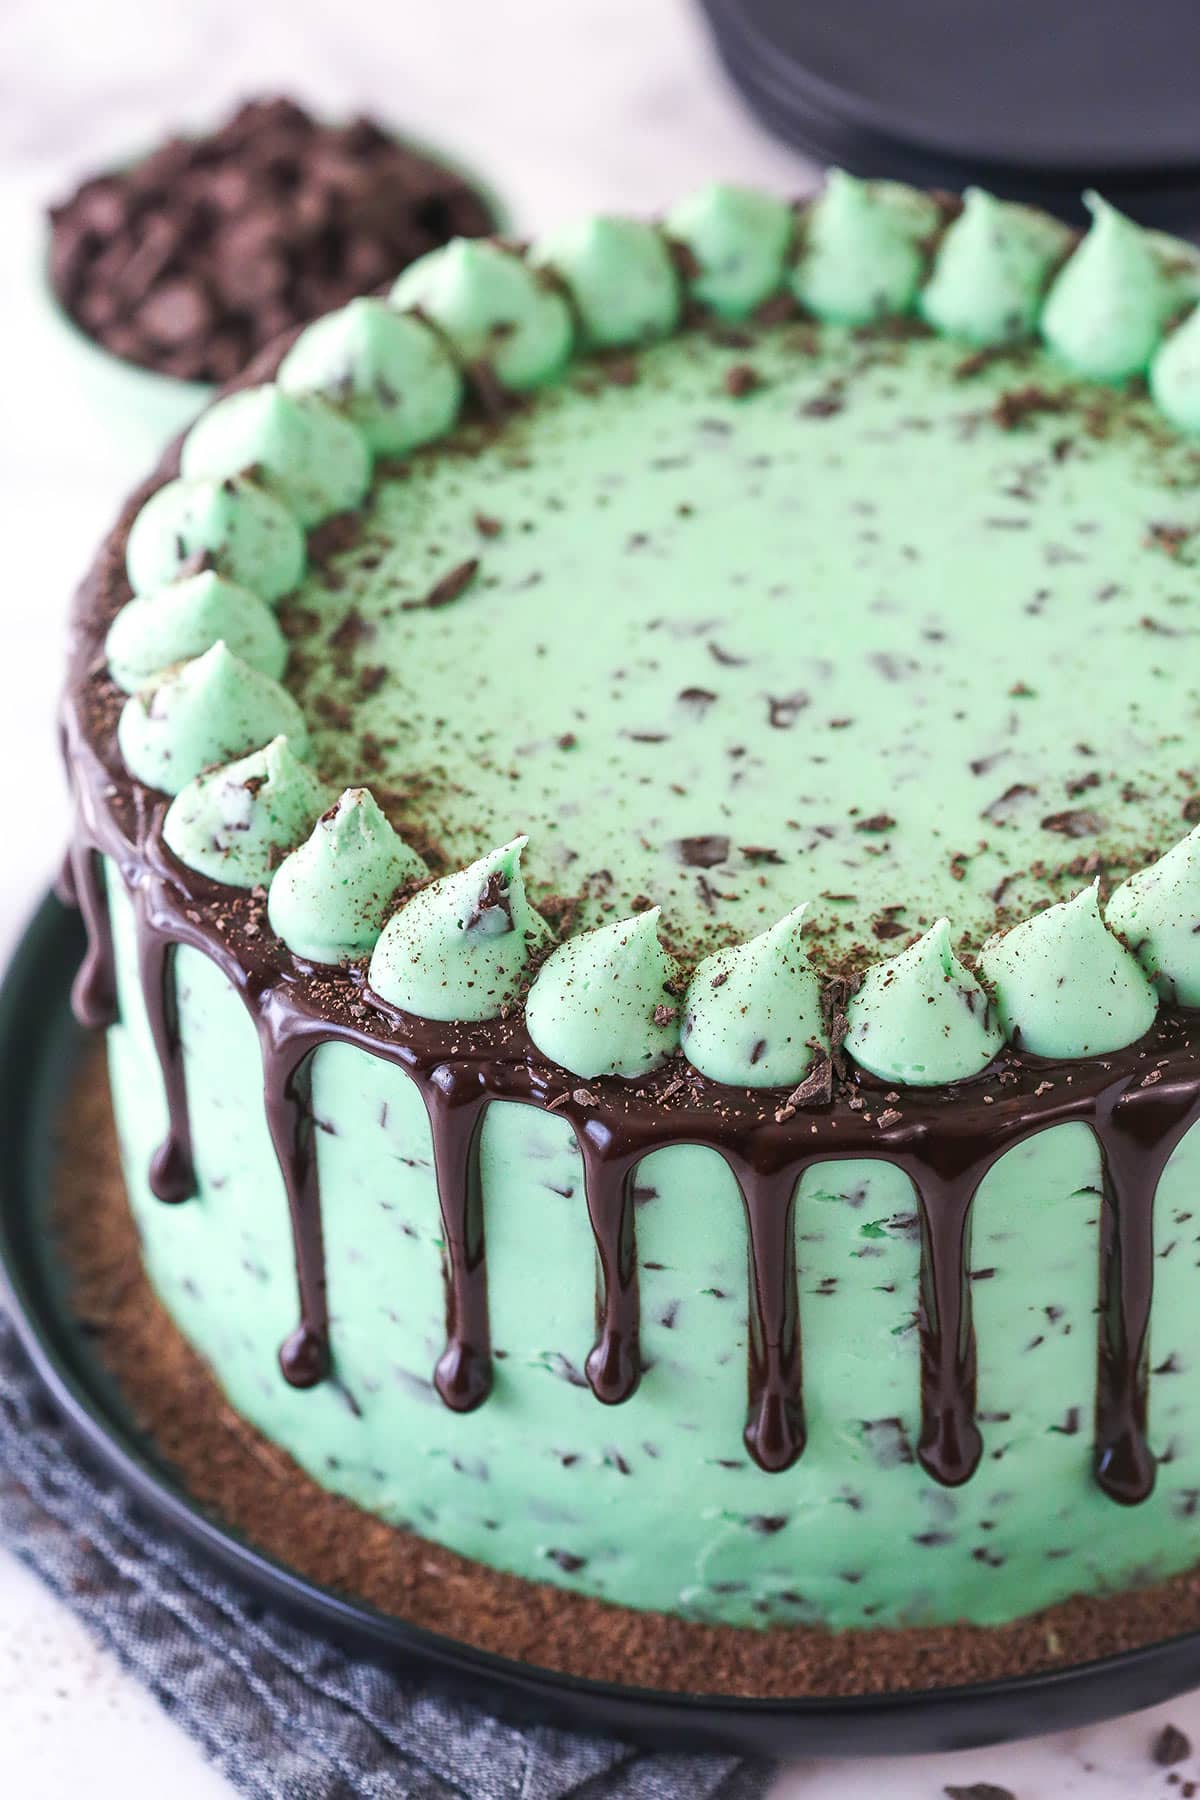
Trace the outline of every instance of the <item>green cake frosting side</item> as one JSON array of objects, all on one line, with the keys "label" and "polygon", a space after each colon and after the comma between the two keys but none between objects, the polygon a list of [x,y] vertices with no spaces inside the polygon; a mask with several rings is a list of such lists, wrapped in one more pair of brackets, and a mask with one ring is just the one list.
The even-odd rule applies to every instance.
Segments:
[{"label": "green cake frosting side", "polygon": [[1200,1446],[1190,1373],[1200,1366],[1200,1316],[1193,1299],[1200,1134],[1177,1149],[1157,1197],[1155,1293],[1149,1344],[1151,1447],[1166,1458],[1145,1504],[1120,1508],[1096,1489],[1091,1474],[1100,1173],[1095,1144],[1085,1126],[1056,1127],[1006,1155],[985,1180],[973,1209],[970,1260],[984,1462],[962,1489],[939,1488],[919,1466],[918,1225],[911,1186],[897,1168],[874,1162],[829,1163],[806,1174],[795,1202],[808,1449],[790,1470],[767,1477],[742,1449],[747,1345],[745,1216],[730,1174],[709,1151],[661,1150],[639,1167],[636,1221],[645,1370],[635,1395],[620,1407],[600,1406],[581,1372],[595,1329],[594,1249],[573,1135],[561,1118],[497,1102],[484,1121],[481,1153],[496,1386],[479,1411],[457,1415],[435,1399],[430,1375],[443,1346],[442,1231],[423,1101],[403,1072],[341,1045],[319,1050],[313,1072],[314,1143],[323,1187],[335,1381],[300,1392],[279,1374],[277,1348],[296,1323],[297,1294],[287,1206],[261,1108],[259,1047],[242,1002],[201,954],[179,951],[180,1015],[198,1160],[199,1196],[182,1207],[164,1207],[146,1188],[146,1171],[164,1126],[140,996],[129,906],[113,876],[123,1023],[110,1033],[110,1060],[127,1181],[151,1277],[174,1317],[212,1364],[232,1404],[324,1485],[392,1521],[493,1566],[626,1605],[750,1627],[809,1622],[835,1627],[1002,1621],[1080,1592],[1109,1592],[1165,1576],[1200,1560]]}]

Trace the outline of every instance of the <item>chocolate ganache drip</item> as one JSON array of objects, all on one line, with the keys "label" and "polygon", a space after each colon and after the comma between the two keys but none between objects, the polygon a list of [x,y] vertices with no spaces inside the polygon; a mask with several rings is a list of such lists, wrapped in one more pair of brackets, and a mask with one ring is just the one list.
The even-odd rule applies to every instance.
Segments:
[{"label": "chocolate ganache drip", "polygon": [[932,1478],[949,1487],[969,1480],[983,1453],[975,1406],[975,1349],[968,1280],[970,1208],[983,1176],[1011,1147],[1058,1123],[1084,1122],[1098,1139],[1103,1175],[1095,1435],[1095,1479],[1114,1500],[1133,1504],[1150,1494],[1155,1470],[1146,1435],[1148,1334],[1153,1275],[1153,1206],[1159,1180],[1175,1146],[1200,1116],[1200,1072],[1193,1015],[1164,1008],[1146,1039],[1103,1058],[1061,1064],[1010,1052],[994,1071],[952,1090],[904,1089],[880,1119],[870,1087],[840,1092],[820,1111],[777,1119],[771,1094],[718,1087],[695,1073],[683,1084],[669,1067],[637,1084],[606,1077],[584,1087],[543,1061],[516,1020],[460,1028],[419,1020],[374,998],[358,969],[323,970],[320,982],[263,929],[261,899],[238,897],[184,868],[161,841],[163,803],[136,808],[138,835],[130,842],[117,811],[100,804],[100,765],[76,729],[71,731],[73,768],[91,792],[80,795],[80,835],[59,890],[80,904],[89,947],[72,995],[83,1024],[102,1027],[115,1017],[115,978],[101,857],[124,879],[133,899],[143,1000],[162,1071],[169,1130],[150,1171],[152,1190],[165,1200],[180,1200],[194,1189],[184,1058],[179,1036],[173,965],[176,946],[187,945],[213,958],[240,994],[255,1024],[263,1058],[264,1105],[291,1212],[300,1319],[279,1353],[284,1376],[296,1386],[310,1386],[332,1372],[311,1081],[311,1056],[323,1043],[344,1042],[401,1067],[420,1089],[429,1119],[446,1247],[447,1340],[435,1372],[437,1393],[453,1409],[467,1412],[487,1399],[492,1373],[479,1141],[487,1105],[498,1098],[561,1113],[579,1140],[600,1276],[597,1339],[587,1359],[588,1380],[599,1400],[617,1404],[635,1391],[640,1371],[637,1263],[632,1192],[637,1166],[653,1149],[702,1144],[721,1154],[743,1194],[749,1244],[748,1450],[764,1470],[784,1470],[802,1454],[805,1440],[794,1220],[797,1188],[806,1170],[829,1161],[878,1160],[900,1167],[913,1183],[921,1228],[919,1460]]}]

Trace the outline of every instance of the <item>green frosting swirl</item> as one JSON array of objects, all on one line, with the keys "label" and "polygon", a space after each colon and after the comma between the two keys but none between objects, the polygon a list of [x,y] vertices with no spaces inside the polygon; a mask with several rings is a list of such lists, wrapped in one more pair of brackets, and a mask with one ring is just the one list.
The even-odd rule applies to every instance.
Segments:
[{"label": "green frosting swirl", "polygon": [[319,778],[294,755],[286,736],[276,736],[266,746],[241,759],[202,774],[180,791],[167,810],[162,834],[167,845],[185,866],[227,885],[248,889],[268,882],[283,852],[291,850],[309,831],[315,818],[327,807],[331,795]]},{"label": "green frosting swirl", "polygon": [[1172,272],[1160,241],[1143,230],[1091,190],[1083,197],[1094,221],[1086,237],[1062,269],[1051,288],[1042,313],[1041,330],[1046,343],[1070,368],[1096,381],[1117,382],[1146,370],[1170,313],[1178,306],[1185,290],[1180,271]]},{"label": "green frosting swirl", "polygon": [[314,963],[333,964],[370,954],[379,937],[400,886],[429,875],[423,860],[399,837],[367,788],[347,788],[334,806],[320,816],[309,837],[285,859],[274,875],[269,892],[268,915],[272,928],[293,953]]},{"label": "green frosting swirl", "polygon": [[686,247],[696,268],[684,281],[690,297],[724,317],[743,318],[781,287],[795,227],[794,211],[786,201],[760,191],[714,182],[677,205],[665,220],[668,237]]},{"label": "green frosting swirl", "polygon": [[760,1088],[799,1083],[813,1063],[816,1047],[829,1051],[821,1013],[820,984],[804,953],[801,936],[807,903],[803,903],[749,942],[716,951],[698,964],[686,996],[680,1042],[688,1061],[708,1078],[729,1085]]},{"label": "green frosting swirl", "polygon": [[1197,306],[1178,329],[1169,334],[1156,353],[1150,367],[1149,380],[1151,394],[1155,403],[1172,424],[1186,432],[1200,432],[1200,306]]},{"label": "green frosting swirl", "polygon": [[1004,1035],[982,988],[952,952],[949,921],[943,917],[911,947],[885,962],[870,966],[849,1005],[845,1047],[861,1067],[886,1080],[919,1086],[937,1085],[971,1077],[986,1067],[1003,1046]]},{"label": "green frosting swirl", "polygon": [[475,1022],[501,1017],[518,999],[534,952],[550,940],[549,927],[528,903],[519,860],[527,839],[521,837],[420,891],[391,917],[374,949],[369,970],[369,984],[381,998],[419,1017],[440,1021]]},{"label": "green frosting swirl", "polygon": [[571,352],[573,332],[569,308],[561,295],[550,290],[520,256],[484,239],[457,239],[411,264],[398,279],[389,295],[393,307],[416,309],[441,329],[465,364],[487,364],[506,387],[518,391],[536,386],[558,375]]},{"label": "green frosting swirl", "polygon": [[222,763],[284,732],[300,755],[307,752],[308,732],[297,702],[276,682],[233,654],[222,640],[201,656],[163,673],[161,681],[130,696],[118,721],[118,742],[125,765],[135,778],[165,793],[175,794],[210,765]]},{"label": "green frosting swirl", "polygon": [[156,491],[137,515],[129,534],[126,553],[127,574],[135,594],[159,588],[177,577],[195,557],[207,555],[217,572],[272,602],[297,587],[305,569],[306,553],[303,531],[292,513],[274,496],[249,480],[175,479]]},{"label": "green frosting swirl", "polygon": [[533,247],[529,257],[534,266],[551,268],[566,285],[576,308],[587,346],[597,348],[631,347],[666,336],[679,324],[680,290],[671,257],[660,231],[644,221],[601,215],[584,219],[557,232]]},{"label": "green frosting swirl", "polygon": [[1132,876],[1112,894],[1106,912],[1107,922],[1127,943],[1164,998],[1186,1007],[1200,1007],[1200,825],[1150,867]]},{"label": "green frosting swirl", "polygon": [[911,310],[925,269],[927,242],[941,221],[937,206],[929,197],[893,182],[864,182],[835,169],[806,217],[802,252],[791,279],[795,297],[822,320],[855,324]]},{"label": "green frosting swirl", "polygon": [[308,528],[335,514],[356,508],[362,500],[371,478],[371,455],[360,431],[319,395],[293,395],[273,382],[227,395],[202,414],[183,441],[180,470],[185,478],[222,478],[252,472],[255,479],[278,498]]},{"label": "green frosting swirl", "polygon": [[461,407],[463,378],[442,340],[416,317],[400,313],[382,300],[363,297],[319,319],[303,331],[285,357],[278,372],[278,384],[288,393],[321,393],[349,417],[376,455],[401,455],[444,434],[454,423]]},{"label": "green frosting swirl", "polygon": [[1054,905],[984,945],[978,970],[994,990],[1000,1023],[1007,1037],[1022,1049],[1038,1055],[1069,1058],[1103,1054],[1131,1044],[1149,1029],[1157,1012],[1154,988],[1136,959],[1102,923],[1096,882],[1069,901]]},{"label": "green frosting swirl", "polygon": [[978,187],[965,190],[963,211],[946,232],[918,305],[922,315],[934,329],[982,346],[1004,344],[1032,336],[1036,330],[1041,297],[1053,269],[1072,243],[1070,230],[1044,214],[1021,205],[1002,202]]},{"label": "green frosting swirl", "polygon": [[129,694],[152,681],[157,674],[173,665],[199,657],[221,639],[237,658],[275,681],[282,677],[288,658],[288,642],[268,606],[253,592],[207,570],[131,600],[115,617],[107,635],[105,650],[110,675]]},{"label": "green frosting swirl", "polygon": [[657,939],[658,907],[634,917],[583,933],[556,947],[537,975],[527,1001],[526,1022],[531,1040],[542,1054],[576,1075],[587,1078],[603,1075],[639,1076],[654,1070],[669,1056],[679,1042],[679,1007],[673,991],[679,969]]}]

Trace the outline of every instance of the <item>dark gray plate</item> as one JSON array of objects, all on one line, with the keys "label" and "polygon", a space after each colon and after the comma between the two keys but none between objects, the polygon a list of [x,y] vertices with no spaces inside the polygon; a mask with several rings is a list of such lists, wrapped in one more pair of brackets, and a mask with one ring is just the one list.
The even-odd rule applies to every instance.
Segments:
[{"label": "dark gray plate", "polygon": [[892,1754],[960,1749],[1078,1726],[1156,1703],[1200,1684],[1200,1631],[1122,1655],[1034,1676],[957,1688],[863,1698],[758,1700],[683,1695],[573,1678],[483,1652],[327,1591],[261,1553],[192,1500],[135,1425],[72,1315],[50,1227],[53,1129],[84,1041],[68,1009],[69,985],[83,947],[78,919],[48,897],[29,926],[0,992],[0,1291],[36,1370],[88,1455],[122,1482],[145,1512],[256,1599],[360,1655],[452,1691],[506,1717],[613,1735],[646,1745],[702,1750],[725,1749],[761,1756]]},{"label": "dark gray plate", "polygon": [[796,0],[700,0],[722,61],[749,102],[771,129],[814,156],[858,173],[957,189],[976,181],[1005,197],[1023,199],[1081,220],[1080,190],[1092,185],[1143,222],[1189,235],[1200,225],[1200,133],[1196,126],[1195,71],[1200,62],[1200,15],[1192,0],[1094,0],[1086,8],[1067,0],[837,0],[837,4],[801,4]]}]

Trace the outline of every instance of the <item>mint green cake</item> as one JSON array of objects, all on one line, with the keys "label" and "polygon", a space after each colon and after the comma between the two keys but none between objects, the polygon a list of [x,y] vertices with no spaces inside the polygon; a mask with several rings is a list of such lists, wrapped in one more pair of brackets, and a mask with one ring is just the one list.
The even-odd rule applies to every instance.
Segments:
[{"label": "mint green cake", "polygon": [[1199,1117],[1200,729],[1200,257],[1093,200],[1086,236],[976,190],[960,204],[838,175],[806,206],[717,185],[655,223],[594,218],[528,247],[459,241],[409,267],[392,292],[318,321],[201,419],[122,520],[80,598],[65,721],[79,821],[72,877],[91,935],[76,1008],[104,1025],[125,1178],[151,1282],[238,1412],[328,1490],[482,1565],[624,1607],[734,1628],[988,1625],[1167,1577],[1200,1561]]}]

